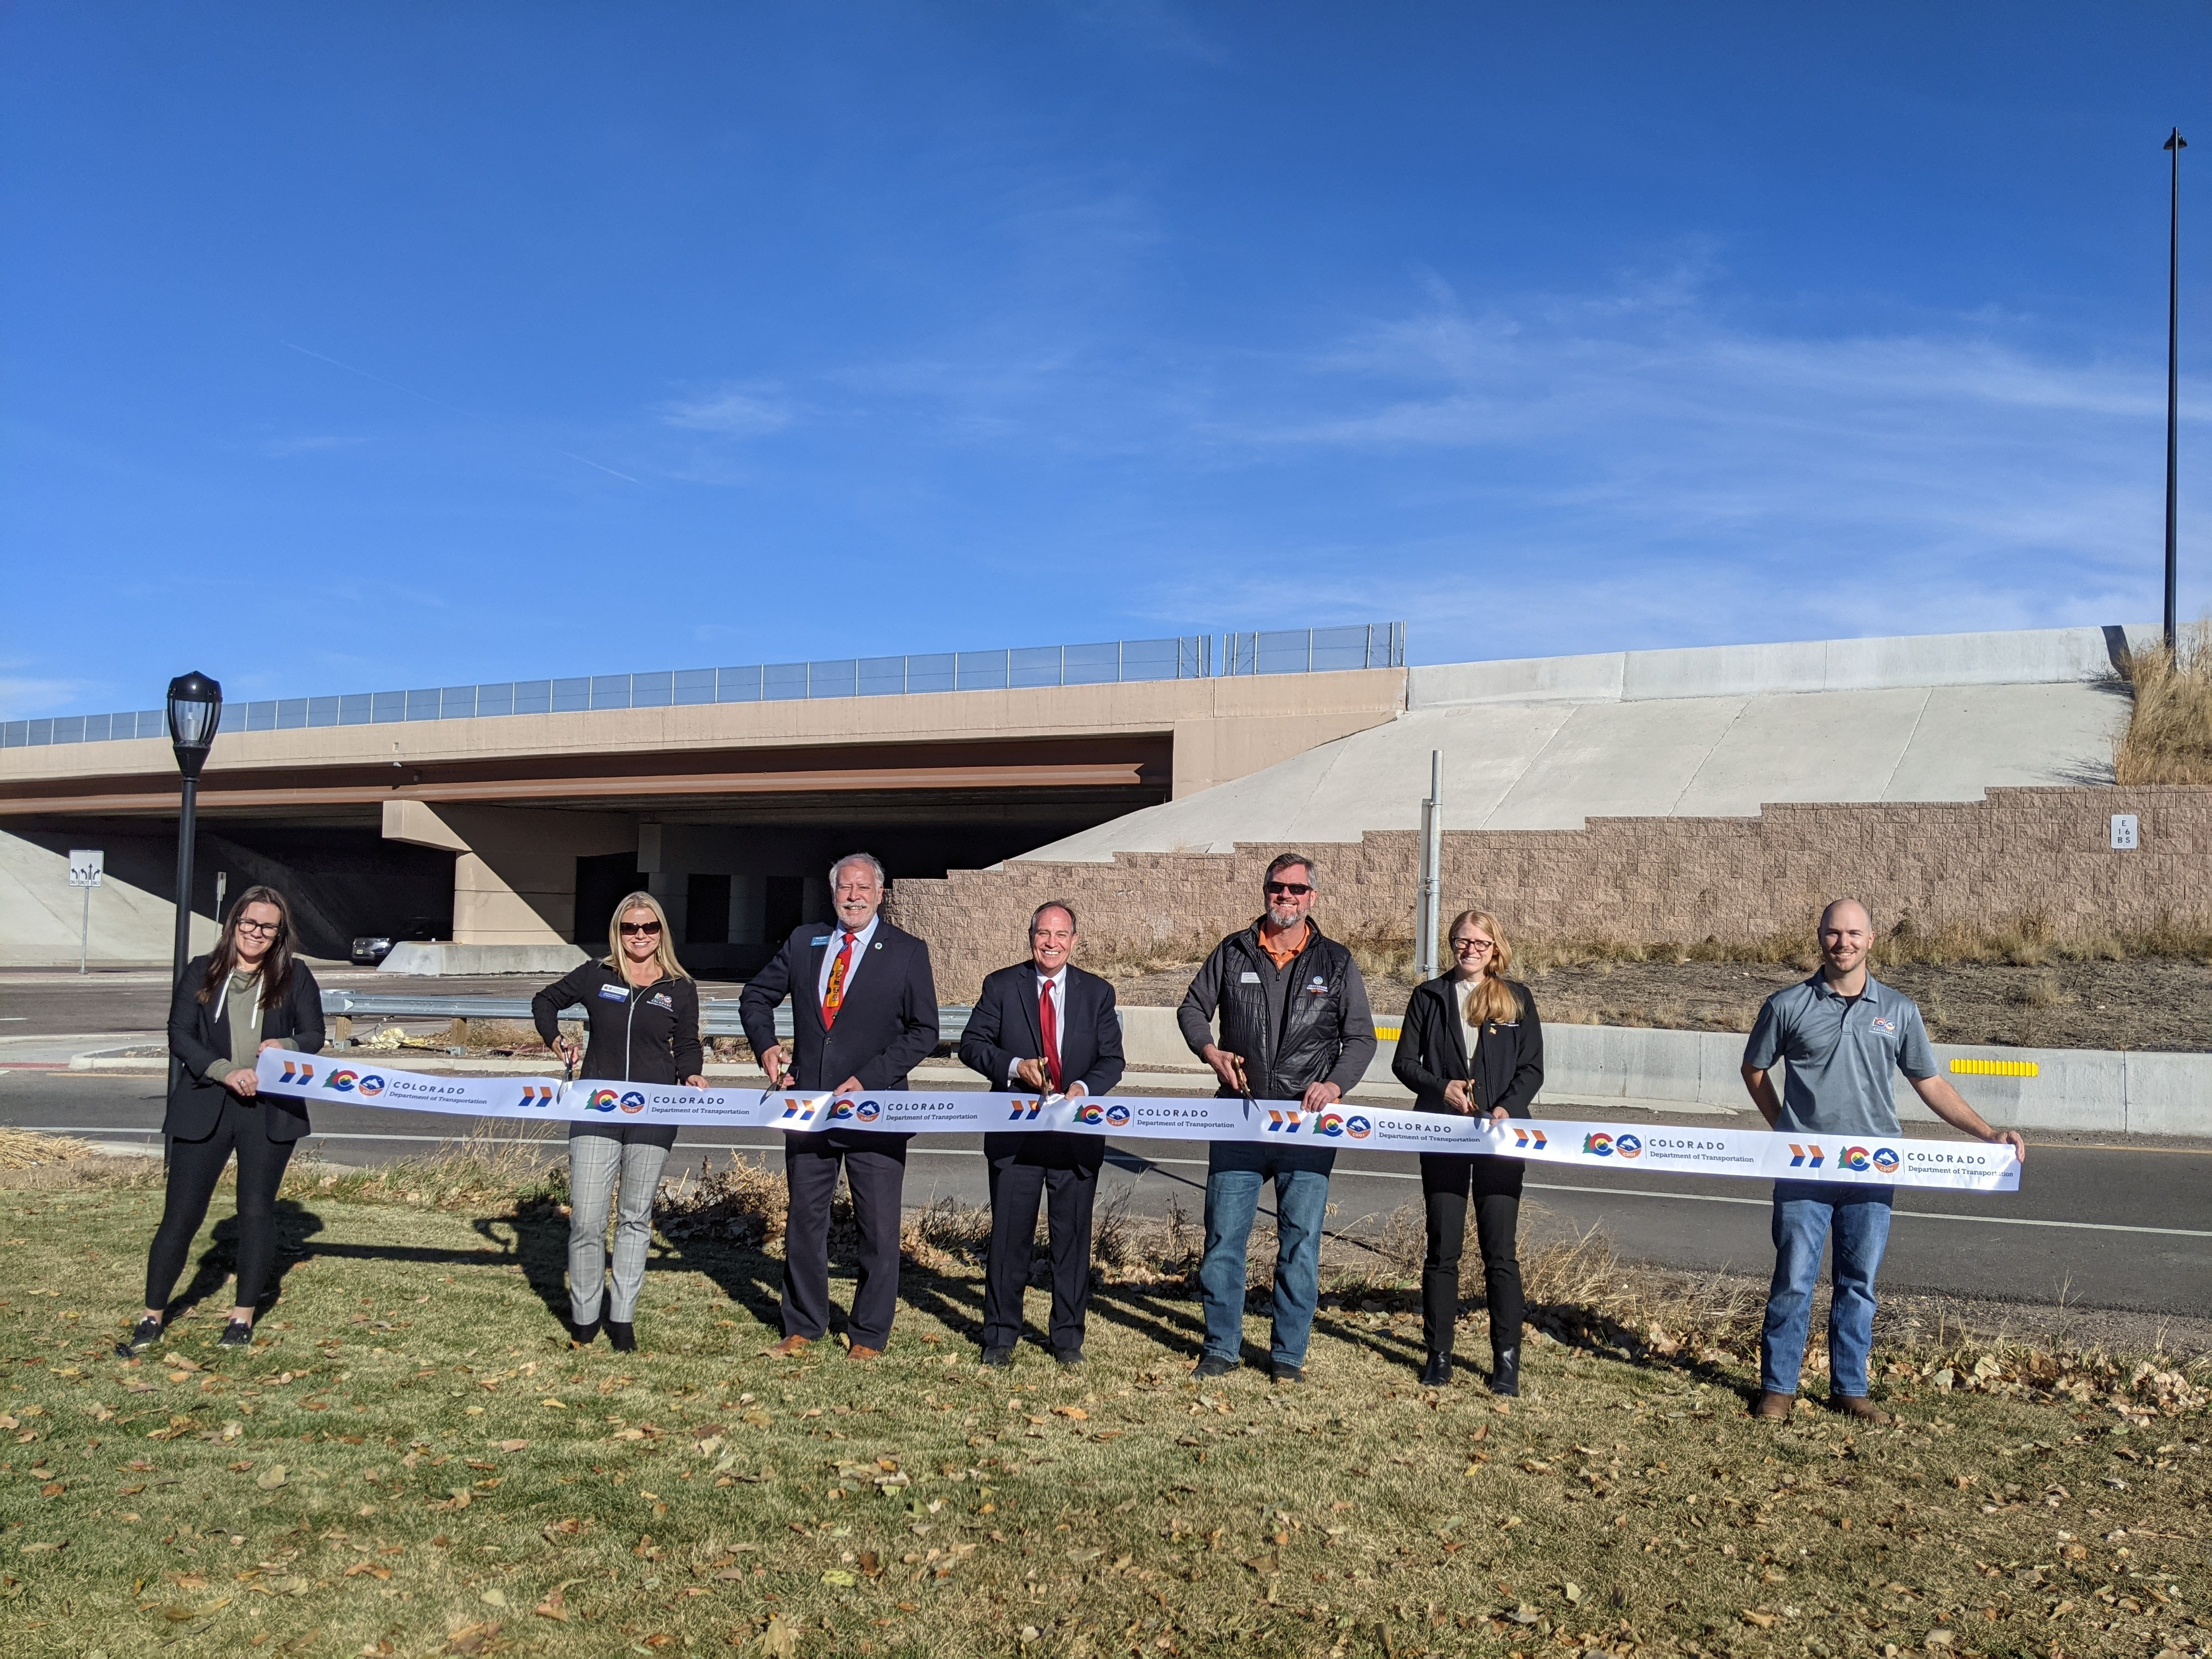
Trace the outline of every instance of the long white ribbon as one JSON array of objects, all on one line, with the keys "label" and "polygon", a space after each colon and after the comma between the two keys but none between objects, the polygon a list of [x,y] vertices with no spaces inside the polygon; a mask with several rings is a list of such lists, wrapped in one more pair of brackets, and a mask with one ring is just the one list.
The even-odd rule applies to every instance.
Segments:
[{"label": "long white ribbon", "polygon": [[1537,1164],[1854,1184],[2015,1192],[2021,1168],[2008,1146],[1881,1137],[1789,1138],[1769,1131],[1519,1119],[1495,1126],[1486,1119],[1341,1103],[1313,1113],[1294,1103],[1197,1097],[1045,1097],[980,1091],[887,1091],[850,1096],[754,1089],[701,1089],[586,1079],[563,1084],[537,1079],[429,1076],[357,1060],[269,1048],[259,1055],[256,1074],[263,1091],[320,1103],[381,1107],[484,1118],[816,1131],[842,1128],[909,1134],[1060,1131],[1121,1138],[1199,1140],[1503,1156]]}]

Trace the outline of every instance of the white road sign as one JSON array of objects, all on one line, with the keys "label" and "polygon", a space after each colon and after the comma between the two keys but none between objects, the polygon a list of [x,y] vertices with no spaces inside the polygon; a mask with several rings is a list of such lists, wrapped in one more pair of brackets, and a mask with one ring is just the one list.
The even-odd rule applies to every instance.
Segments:
[{"label": "white road sign", "polygon": [[93,888],[102,884],[104,865],[104,852],[99,849],[70,849],[70,855],[69,884],[75,888]]}]

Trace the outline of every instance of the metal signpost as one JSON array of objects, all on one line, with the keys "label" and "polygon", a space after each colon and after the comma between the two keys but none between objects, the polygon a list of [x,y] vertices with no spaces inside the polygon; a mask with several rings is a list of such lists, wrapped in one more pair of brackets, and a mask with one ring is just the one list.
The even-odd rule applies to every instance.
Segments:
[{"label": "metal signpost", "polygon": [[69,885],[83,890],[83,900],[80,950],[80,975],[84,976],[88,972],[89,902],[91,890],[102,884],[105,854],[100,849],[71,849],[70,853]]},{"label": "metal signpost", "polygon": [[1416,954],[1422,981],[1435,978],[1440,970],[1441,845],[1443,825],[1441,794],[1441,750],[1432,751],[1431,794],[1422,804],[1419,893],[1416,933]]}]

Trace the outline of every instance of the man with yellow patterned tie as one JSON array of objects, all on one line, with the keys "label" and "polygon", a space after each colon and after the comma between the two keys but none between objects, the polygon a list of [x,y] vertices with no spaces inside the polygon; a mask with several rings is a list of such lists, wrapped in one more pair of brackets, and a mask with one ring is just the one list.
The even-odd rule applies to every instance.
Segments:
[{"label": "man with yellow patterned tie", "polygon": [[[933,976],[926,943],[879,917],[886,885],[882,865],[868,854],[840,858],[829,872],[837,922],[802,926],[747,984],[740,1000],[740,1019],[772,1087],[851,1096],[906,1090],[910,1067],[934,1050],[939,1035]],[[896,1302],[906,1134],[841,1127],[818,1133],[786,1134],[784,1156],[789,1204],[781,1313],[783,1339],[769,1351],[782,1358],[795,1355],[828,1334],[828,1234],[831,1201],[841,1166],[849,1188],[860,1238],[860,1267],[848,1329],[851,1360],[878,1358],[887,1342]],[[775,1038],[773,1017],[787,994],[793,1000],[794,1038],[789,1056]]]}]

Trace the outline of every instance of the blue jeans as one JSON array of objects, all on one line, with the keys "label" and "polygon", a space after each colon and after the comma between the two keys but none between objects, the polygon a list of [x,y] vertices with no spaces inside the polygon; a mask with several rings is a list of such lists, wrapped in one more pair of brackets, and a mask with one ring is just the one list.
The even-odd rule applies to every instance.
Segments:
[{"label": "blue jeans", "polygon": [[1319,1257],[1334,1149],[1216,1142],[1210,1146],[1205,1216],[1206,1245],[1200,1272],[1206,1330],[1204,1353],[1235,1363],[1241,1362],[1249,1243],[1263,1184],[1271,1178],[1275,1187],[1278,1243],[1273,1292],[1272,1363],[1303,1366],[1318,1297]]},{"label": "blue jeans", "polygon": [[1778,1256],[1761,1335],[1761,1379],[1764,1390],[1787,1395],[1796,1393],[1808,1331],[1812,1294],[1819,1278],[1824,1243],[1832,1237],[1832,1304],[1828,1330],[1832,1396],[1863,1397],[1869,1393],[1868,1368],[1875,1306],[1875,1281],[1889,1231],[1893,1188],[1778,1181],[1774,1185],[1771,1232]]}]

